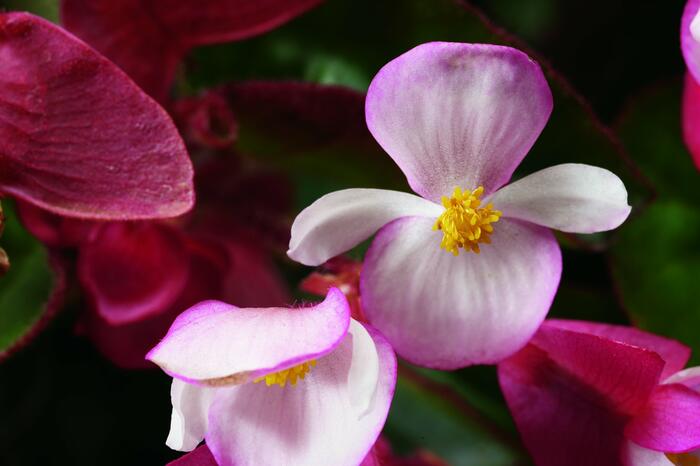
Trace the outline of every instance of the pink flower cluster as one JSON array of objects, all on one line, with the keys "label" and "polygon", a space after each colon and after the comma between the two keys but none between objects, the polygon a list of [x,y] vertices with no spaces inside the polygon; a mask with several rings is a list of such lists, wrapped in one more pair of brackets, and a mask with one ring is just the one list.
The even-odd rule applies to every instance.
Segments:
[{"label": "pink flower cluster", "polygon": [[[169,98],[178,63],[195,46],[241,39],[268,31],[318,4],[318,0],[199,0],[194,10],[189,3],[164,0],[110,2],[63,0],[63,29],[27,13],[0,13],[0,193],[17,198],[22,222],[75,272],[86,309],[77,325],[110,360],[125,368],[158,366],[172,378],[172,417],[167,446],[189,453],[172,465],[440,465],[430,454],[406,460],[395,458],[381,436],[397,381],[397,355],[414,364],[445,371],[477,364],[497,364],[501,388],[525,444],[538,466],[663,466],[700,464],[700,370],[685,368],[690,350],[676,342],[631,328],[575,321],[545,320],[562,277],[562,254],[552,230],[589,235],[618,228],[630,213],[625,186],[615,174],[598,167],[568,162],[514,179],[514,173],[545,127],[555,102],[541,67],[521,51],[506,46],[439,42],[422,44],[387,63],[372,80],[365,101],[366,124],[374,138],[404,173],[413,193],[358,187],[326,194],[299,213],[289,229],[291,210],[286,178],[275,171],[248,167],[236,149],[237,120],[224,89],[187,99]],[[700,94],[700,0],[690,0],[683,19],[683,48],[689,69],[684,108],[686,142],[697,158],[697,99]],[[324,268],[303,281],[303,290],[326,297],[321,303],[294,306],[272,259],[282,240],[292,261]],[[339,256],[375,235],[362,263]]]}]

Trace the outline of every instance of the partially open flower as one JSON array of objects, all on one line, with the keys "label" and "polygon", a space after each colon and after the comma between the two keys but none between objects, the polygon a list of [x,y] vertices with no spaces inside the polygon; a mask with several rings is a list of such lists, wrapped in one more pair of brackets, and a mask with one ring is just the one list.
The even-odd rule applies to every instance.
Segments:
[{"label": "partially open flower", "polygon": [[632,328],[585,322],[552,320],[546,322],[523,350],[499,364],[499,378],[504,395],[527,447],[539,466],[695,466],[700,462],[700,368],[682,370],[690,355],[689,349],[677,342]]},{"label": "partially open flower", "polygon": [[349,306],[343,294],[332,288],[323,302],[314,306],[298,308],[240,308],[214,301],[200,303],[179,316],[162,342],[146,356],[174,378],[172,388],[173,415],[167,445],[181,451],[192,451],[204,438],[219,466],[239,466],[268,464],[355,466],[361,462],[376,440],[385,422],[396,382],[396,358],[390,346],[379,333],[351,319]]},{"label": "partially open flower", "polygon": [[502,46],[431,42],[417,47],[387,64],[371,82],[366,101],[366,122],[375,138],[402,170],[417,195],[378,189],[349,189],[325,195],[299,214],[293,225],[288,256],[306,265],[317,265],[347,250],[379,231],[366,255],[360,281],[362,308],[370,323],[384,333],[400,355],[414,363],[444,369],[499,361],[521,348],[541,324],[554,298],[561,274],[561,253],[550,227],[568,232],[591,233],[613,229],[623,222],[630,212],[625,187],[617,176],[604,169],[580,164],[566,164],[547,168],[503,187],[542,131],[552,109],[552,96],[540,67],[520,51]]}]

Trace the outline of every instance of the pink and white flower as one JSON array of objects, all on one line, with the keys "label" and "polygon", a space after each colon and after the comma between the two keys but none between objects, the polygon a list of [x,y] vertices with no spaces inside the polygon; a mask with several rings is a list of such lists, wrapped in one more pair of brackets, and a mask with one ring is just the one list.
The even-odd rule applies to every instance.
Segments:
[{"label": "pink and white flower", "polygon": [[686,4],[681,23],[681,47],[688,71],[685,81],[682,114],[682,126],[684,139],[696,165],[700,170],[700,36],[700,0],[689,0]]},{"label": "pink and white flower", "polygon": [[167,443],[171,448],[191,452],[204,438],[219,466],[277,464],[313,466],[360,464],[374,444],[385,422],[396,383],[396,360],[392,348],[378,332],[351,319],[349,303],[339,289],[331,289],[323,302],[314,306],[298,308],[240,308],[216,301],[206,301],[191,308],[176,319],[166,337],[146,356],[174,378],[171,392],[173,407],[171,428]]},{"label": "pink and white flower", "polygon": [[499,364],[499,379],[505,397],[525,444],[538,466],[690,466],[700,464],[700,367],[683,370],[691,350],[678,342],[628,327],[576,321],[548,320],[523,350]]},{"label": "pink and white flower", "polygon": [[452,43],[428,43],[417,47],[387,64],[372,81],[366,99],[366,120],[371,133],[402,170],[415,194],[376,189],[349,189],[327,194],[300,213],[293,225],[288,256],[303,264],[316,266],[360,243],[379,230],[366,256],[361,277],[361,299],[366,318],[384,334],[401,356],[417,364],[444,369],[499,361],[521,348],[541,324],[553,300],[561,275],[561,252],[550,228],[577,233],[593,233],[612,229],[623,223],[630,211],[625,188],[619,177],[601,168],[579,164],[564,164],[545,169],[504,186],[542,131],[552,110],[552,95],[540,67],[521,51],[502,46]]}]

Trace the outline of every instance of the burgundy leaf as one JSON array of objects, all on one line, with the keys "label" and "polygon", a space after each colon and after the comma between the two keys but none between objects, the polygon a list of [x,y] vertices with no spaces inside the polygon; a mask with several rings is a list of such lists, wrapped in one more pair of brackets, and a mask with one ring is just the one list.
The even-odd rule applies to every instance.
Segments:
[{"label": "burgundy leaf", "polygon": [[93,46],[120,66],[147,92],[158,100],[164,101],[180,61],[187,51],[194,46],[239,40],[261,34],[281,25],[320,3],[320,0],[200,0],[195,2],[178,0],[124,0],[116,1],[88,0],[63,0],[61,12],[62,21],[66,28]]},{"label": "burgundy leaf", "polygon": [[176,216],[190,209],[193,203],[192,168],[183,143],[172,121],[161,107],[148,97],[116,66],[74,37],[47,21],[26,13],[0,13],[0,191],[12,195],[57,214],[87,218],[119,220]]}]

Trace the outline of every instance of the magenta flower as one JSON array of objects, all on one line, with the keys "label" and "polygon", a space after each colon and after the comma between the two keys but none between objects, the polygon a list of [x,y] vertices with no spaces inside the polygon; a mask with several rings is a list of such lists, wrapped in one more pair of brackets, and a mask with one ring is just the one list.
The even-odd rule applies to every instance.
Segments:
[{"label": "magenta flower", "polygon": [[2,13],[0,17],[0,187],[0,193],[21,199],[57,214],[87,218],[120,220],[176,216],[189,210],[193,204],[192,169],[184,144],[171,120],[162,108],[144,93],[117,67],[79,40],[47,21],[26,13]]},{"label": "magenta flower", "polygon": [[499,365],[499,379],[505,397],[526,445],[538,466],[692,466],[700,463],[700,377],[700,368],[683,370],[691,350],[677,342],[632,328],[586,322],[551,320],[545,323],[525,348]]},{"label": "magenta flower", "polygon": [[172,388],[173,415],[167,444],[176,450],[191,451],[204,438],[219,466],[275,464],[318,466],[359,464],[371,449],[385,422],[396,382],[396,359],[390,345],[375,331],[351,319],[348,301],[338,289],[331,289],[323,303],[298,309],[280,308],[239,308],[215,301],[203,302],[186,311],[176,319],[166,337],[146,356],[174,378]]},{"label": "magenta flower", "polygon": [[684,138],[696,165],[700,170],[700,37],[700,0],[689,0],[686,4],[681,23],[681,47],[688,71],[685,81],[682,115],[683,119],[682,124]]},{"label": "magenta flower", "polygon": [[110,58],[126,72],[148,93],[159,101],[165,101],[180,62],[189,50],[197,46],[240,40],[262,34],[283,24],[319,4],[322,0],[200,0],[195,2],[171,0],[121,0],[108,2],[97,0],[61,0],[61,19],[66,28]]},{"label": "magenta flower", "polygon": [[288,255],[306,265],[317,265],[347,250],[379,230],[366,256],[361,276],[361,301],[366,316],[388,339],[401,356],[416,364],[445,369],[498,361],[520,349],[543,322],[557,288],[561,273],[561,251],[549,227],[568,232],[591,233],[615,228],[628,216],[627,193],[620,179],[605,169],[579,164],[565,164],[542,170],[502,188],[542,131],[552,109],[552,95],[539,66],[521,52],[509,47],[452,43],[431,43],[418,46],[386,65],[371,82],[366,101],[366,121],[374,137],[404,172],[412,189],[419,195],[376,189],[349,189],[326,195],[304,210],[295,220]]}]

